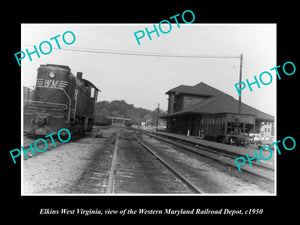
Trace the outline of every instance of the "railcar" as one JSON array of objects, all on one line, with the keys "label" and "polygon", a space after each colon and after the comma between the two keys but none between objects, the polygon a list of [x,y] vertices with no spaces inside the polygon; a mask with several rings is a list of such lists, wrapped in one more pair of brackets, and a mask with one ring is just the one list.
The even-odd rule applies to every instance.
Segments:
[{"label": "railcar", "polygon": [[86,131],[91,131],[94,120],[94,107],[97,100],[99,89],[89,81],[82,78],[82,73],[78,71],[76,77],[71,73],[71,69],[67,66],[61,65],[48,64],[39,66],[37,73],[36,86],[34,91],[29,95],[31,99],[24,99],[24,133],[36,135],[47,135],[56,132],[62,128],[66,128],[73,134],[82,134]]}]

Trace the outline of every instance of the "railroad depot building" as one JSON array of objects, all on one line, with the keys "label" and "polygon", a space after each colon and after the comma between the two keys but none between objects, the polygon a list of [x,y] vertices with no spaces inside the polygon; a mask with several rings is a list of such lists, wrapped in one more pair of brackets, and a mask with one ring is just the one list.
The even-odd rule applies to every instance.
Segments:
[{"label": "railroad depot building", "polygon": [[247,136],[250,133],[259,133],[262,126],[266,124],[271,124],[271,132],[274,136],[274,116],[268,114],[258,110],[246,104],[241,103],[241,113],[239,113],[239,101],[235,99],[231,96],[202,82],[193,86],[181,85],[166,92],[169,97],[168,100],[168,113],[166,116],[162,116],[167,122],[166,131],[168,132],[202,137],[209,140],[221,141],[226,137],[233,135],[243,135]]}]

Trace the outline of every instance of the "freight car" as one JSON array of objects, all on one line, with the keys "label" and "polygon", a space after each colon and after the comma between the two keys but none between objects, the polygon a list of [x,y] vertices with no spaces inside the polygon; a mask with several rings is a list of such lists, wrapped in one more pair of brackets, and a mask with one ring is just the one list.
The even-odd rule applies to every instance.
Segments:
[{"label": "freight car", "polygon": [[66,128],[73,134],[82,134],[86,131],[91,130],[94,120],[94,106],[97,99],[99,89],[89,81],[82,78],[82,73],[78,72],[76,77],[71,73],[71,69],[67,66],[50,64],[42,65],[38,68],[36,83],[36,87],[30,100],[24,98],[24,133],[36,135],[47,135],[56,132],[62,128]]}]

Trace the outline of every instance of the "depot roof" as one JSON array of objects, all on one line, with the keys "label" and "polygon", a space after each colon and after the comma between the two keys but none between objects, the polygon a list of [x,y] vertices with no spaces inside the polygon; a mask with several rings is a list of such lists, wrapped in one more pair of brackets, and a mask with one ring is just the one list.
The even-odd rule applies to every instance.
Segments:
[{"label": "depot roof", "polygon": [[[202,82],[194,86],[186,86],[182,85],[168,91],[167,93],[175,92],[183,94],[189,94],[194,93],[192,94],[198,93],[198,95],[212,96],[207,98],[201,102],[189,108],[164,116],[163,118],[186,114],[206,114],[229,113],[238,113],[239,102],[231,96],[212,87]],[[244,103],[241,103],[241,114],[255,115],[256,119],[267,122],[274,122],[274,116],[263,112],[252,107]],[[191,87],[192,91],[188,90]]]},{"label": "depot roof", "polygon": [[172,94],[170,93],[181,94],[200,95],[205,96],[216,96],[222,94],[224,94],[225,93],[208,85],[203,82],[201,82],[193,86],[183,85],[181,85],[169,90],[166,94]]}]

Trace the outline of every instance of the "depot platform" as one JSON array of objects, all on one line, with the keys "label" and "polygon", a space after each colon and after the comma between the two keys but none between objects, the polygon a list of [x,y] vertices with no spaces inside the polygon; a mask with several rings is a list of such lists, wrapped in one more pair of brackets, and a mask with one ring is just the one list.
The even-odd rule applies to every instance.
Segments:
[{"label": "depot platform", "polygon": [[[169,138],[181,140],[189,143],[197,145],[201,147],[208,148],[209,150],[213,150],[222,153],[231,155],[237,158],[240,157],[245,157],[246,159],[246,155],[248,155],[250,159],[251,158],[255,157],[254,151],[256,151],[257,155],[260,157],[259,153],[259,149],[249,148],[243,147],[224,144],[205,140],[195,136],[188,136],[184,135],[165,132],[157,131],[156,131],[152,133]],[[272,157],[272,158],[268,160],[264,160],[260,158],[260,164],[270,168],[274,168],[274,157],[276,160],[276,157],[277,151],[272,151],[273,156]],[[263,149],[261,154],[264,158],[268,158],[270,157],[270,153],[267,149]],[[256,159],[252,161],[256,162]]]}]

